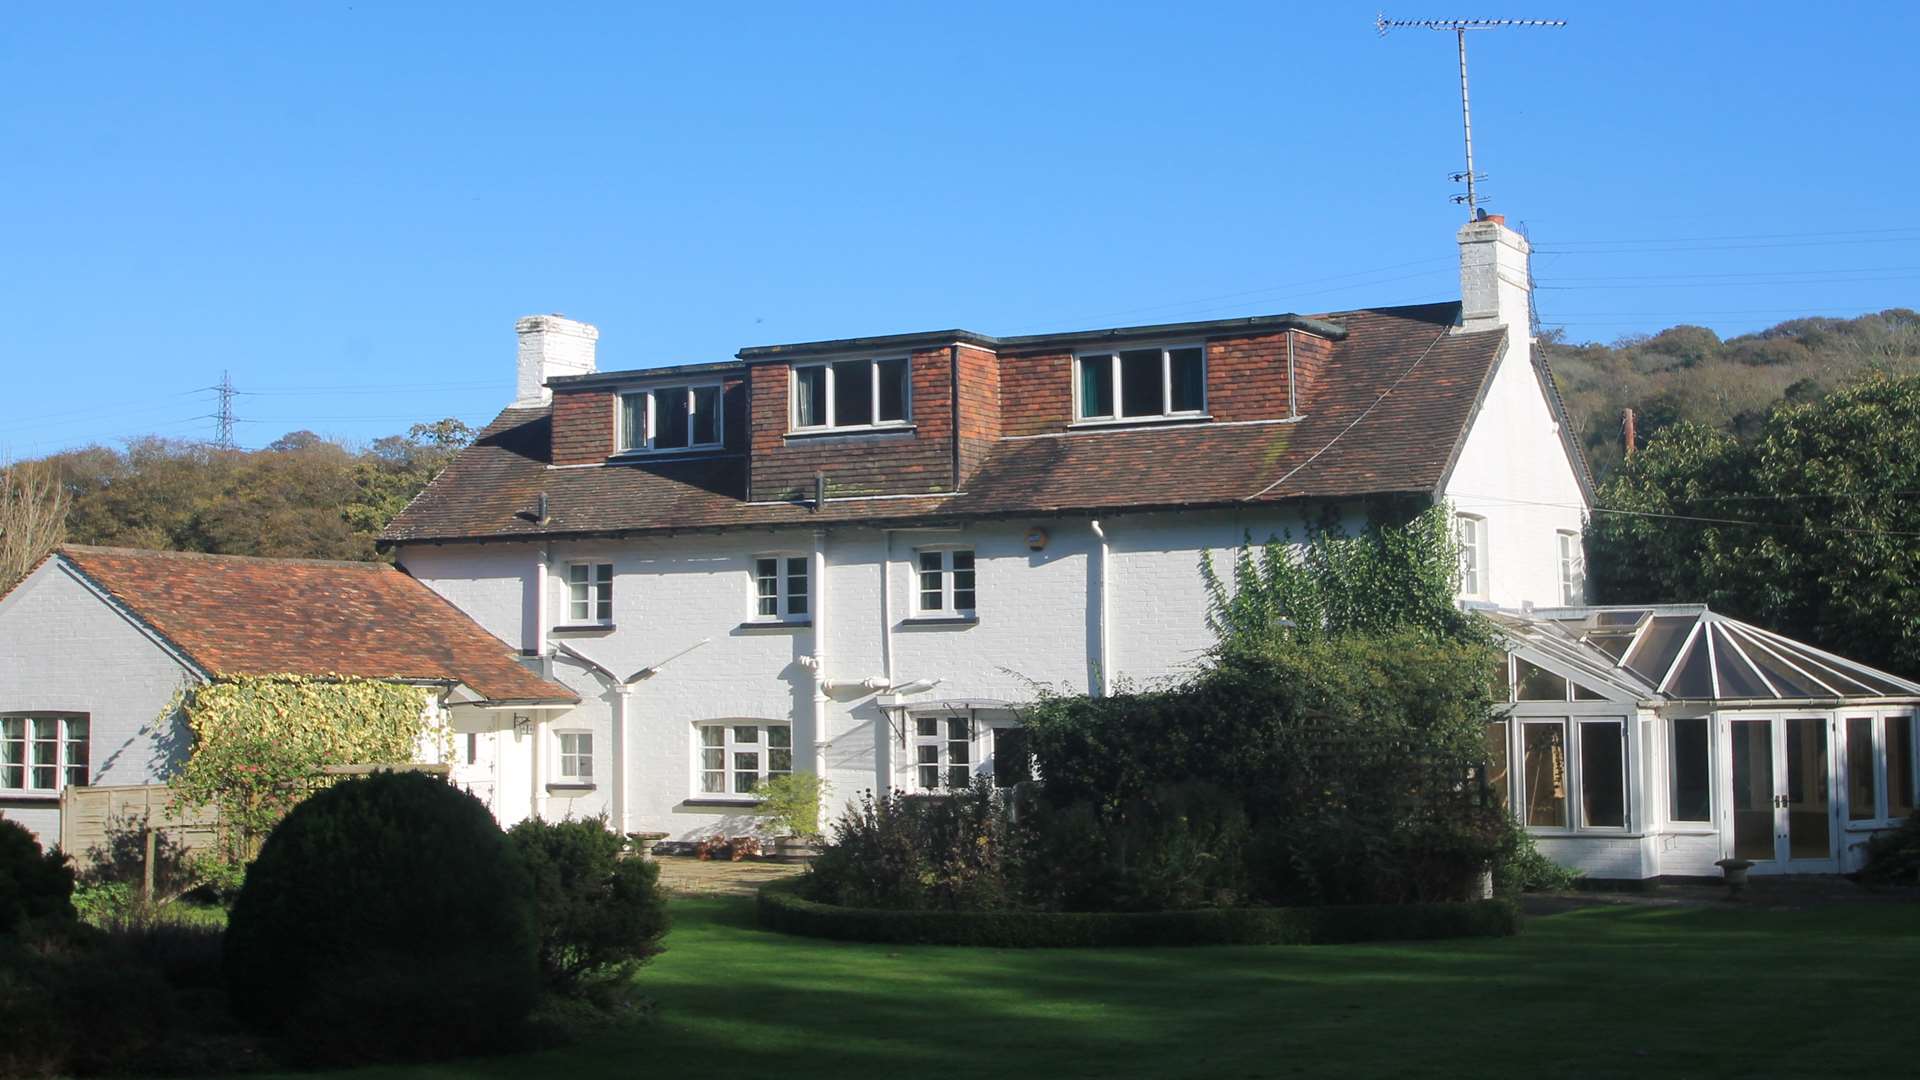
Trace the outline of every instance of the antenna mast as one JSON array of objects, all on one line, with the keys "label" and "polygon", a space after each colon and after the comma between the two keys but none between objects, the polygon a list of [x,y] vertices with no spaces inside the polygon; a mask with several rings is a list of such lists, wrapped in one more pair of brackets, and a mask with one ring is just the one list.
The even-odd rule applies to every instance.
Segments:
[{"label": "antenna mast", "polygon": [[1400,20],[1389,20],[1382,13],[1376,16],[1376,31],[1383,38],[1394,28],[1424,28],[1455,33],[1457,43],[1466,166],[1464,173],[1449,174],[1453,182],[1465,181],[1466,193],[1453,195],[1450,201],[1465,205],[1470,220],[1477,220],[1479,203],[1477,182],[1486,179],[1486,175],[1476,173],[1474,167],[1465,33],[1470,30],[1489,30],[1505,27],[1561,28],[1567,25],[1565,20],[1520,19]]}]

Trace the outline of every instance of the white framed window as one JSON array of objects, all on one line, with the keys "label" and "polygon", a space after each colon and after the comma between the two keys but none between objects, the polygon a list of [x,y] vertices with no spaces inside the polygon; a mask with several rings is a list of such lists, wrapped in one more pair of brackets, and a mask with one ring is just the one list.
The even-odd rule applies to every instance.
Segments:
[{"label": "white framed window", "polygon": [[1567,721],[1563,719],[1542,720],[1526,719],[1520,723],[1521,744],[1520,749],[1522,806],[1522,821],[1524,825],[1537,828],[1564,829],[1569,828],[1569,764],[1567,752]]},{"label": "white framed window", "polygon": [[1204,415],[1206,407],[1206,363],[1204,347],[1198,344],[1081,353],[1076,356],[1074,380],[1075,414],[1076,420],[1113,420]]},{"label": "white framed window", "polygon": [[1626,829],[1628,808],[1626,781],[1626,727],[1623,719],[1581,719],[1577,722],[1580,748],[1580,827],[1586,829]]},{"label": "white framed window", "polygon": [[917,553],[916,613],[921,616],[940,617],[944,616],[971,617],[975,614],[977,602],[975,555],[972,549],[958,548],[922,549]]},{"label": "white framed window", "polygon": [[697,725],[696,768],[699,794],[714,796],[751,796],[772,779],[792,773],[793,764],[792,729],[789,723],[704,722]]},{"label": "white framed window", "polygon": [[753,596],[753,619],[761,621],[794,621],[807,619],[809,615],[809,558],[803,555],[787,554],[768,554],[755,557],[752,562]]},{"label": "white framed window", "polygon": [[793,366],[792,374],[791,428],[796,431],[872,427],[905,424],[911,417],[910,360],[906,357],[844,360]]},{"label": "white framed window", "polygon": [[0,791],[56,794],[68,787],[82,787],[90,783],[90,719],[83,714],[0,715]]},{"label": "white framed window", "polygon": [[1670,720],[1670,775],[1669,821],[1679,823],[1707,824],[1712,821],[1713,786],[1712,777],[1712,721],[1708,716],[1677,717]]},{"label": "white framed window", "polygon": [[558,763],[558,775],[561,782],[571,784],[592,784],[594,775],[593,762],[593,735],[588,732],[558,732],[557,737],[559,745]]},{"label": "white framed window", "polygon": [[621,394],[620,448],[623,452],[688,450],[717,447],[723,443],[722,389],[718,384],[657,387]]},{"label": "white framed window", "polygon": [[613,621],[613,567],[611,563],[573,562],[567,564],[567,617],[569,623],[578,625],[609,624]]},{"label": "white framed window", "polygon": [[918,792],[935,792],[968,786],[972,781],[976,760],[974,737],[975,723],[971,717],[959,715],[918,715],[913,718],[914,723],[912,739],[913,787]]},{"label": "white framed window", "polygon": [[1581,535],[1573,531],[1562,530],[1557,533],[1559,577],[1561,603],[1565,606],[1575,606],[1584,602],[1584,554]]},{"label": "white framed window", "polygon": [[1460,595],[1467,598],[1484,598],[1487,593],[1487,577],[1488,563],[1486,545],[1486,520],[1480,516],[1456,512],[1454,519],[1454,539],[1458,556],[1458,580]]}]

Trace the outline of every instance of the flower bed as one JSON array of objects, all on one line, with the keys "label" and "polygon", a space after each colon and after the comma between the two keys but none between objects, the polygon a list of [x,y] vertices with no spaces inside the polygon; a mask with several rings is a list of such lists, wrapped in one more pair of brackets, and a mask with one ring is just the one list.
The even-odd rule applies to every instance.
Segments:
[{"label": "flower bed", "polygon": [[1030,948],[1052,947],[1331,944],[1376,941],[1509,936],[1520,931],[1520,915],[1514,903],[1501,899],[1452,903],[1220,908],[1156,912],[953,911],[850,908],[813,902],[797,894],[795,882],[783,881],[762,886],[757,899],[758,922],[765,928],[792,934],[864,942]]}]

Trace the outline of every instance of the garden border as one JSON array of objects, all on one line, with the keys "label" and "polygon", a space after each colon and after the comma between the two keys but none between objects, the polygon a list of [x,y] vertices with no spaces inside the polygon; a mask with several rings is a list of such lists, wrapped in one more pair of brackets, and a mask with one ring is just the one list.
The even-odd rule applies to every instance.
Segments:
[{"label": "garden border", "polygon": [[757,921],[763,928],[796,935],[878,943],[1034,948],[1131,946],[1251,945],[1299,945],[1508,936],[1519,933],[1521,922],[1518,906],[1505,899],[1425,904],[1225,908],[1151,912],[952,911],[906,911],[840,907],[808,900],[797,894],[798,882],[780,881],[760,887],[756,904]]}]

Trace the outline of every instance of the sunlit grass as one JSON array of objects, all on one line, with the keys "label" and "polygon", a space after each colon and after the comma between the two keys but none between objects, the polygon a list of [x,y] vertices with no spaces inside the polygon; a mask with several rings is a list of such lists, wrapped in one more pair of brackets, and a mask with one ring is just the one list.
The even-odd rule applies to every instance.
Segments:
[{"label": "sunlit grass", "polygon": [[652,1024],[537,1056],[365,1074],[399,1076],[669,1076],[806,1078],[908,1072],[954,1077],[1394,1075],[1398,1076],[1907,1075],[1920,1048],[1911,1018],[1920,963],[1920,907],[1892,903],[1796,912],[1608,907],[1531,920],[1520,938],[1394,945],[1033,951],[860,945],[778,935],[753,927],[751,902],[737,899],[678,900],[669,950],[640,976],[660,1007]]}]

